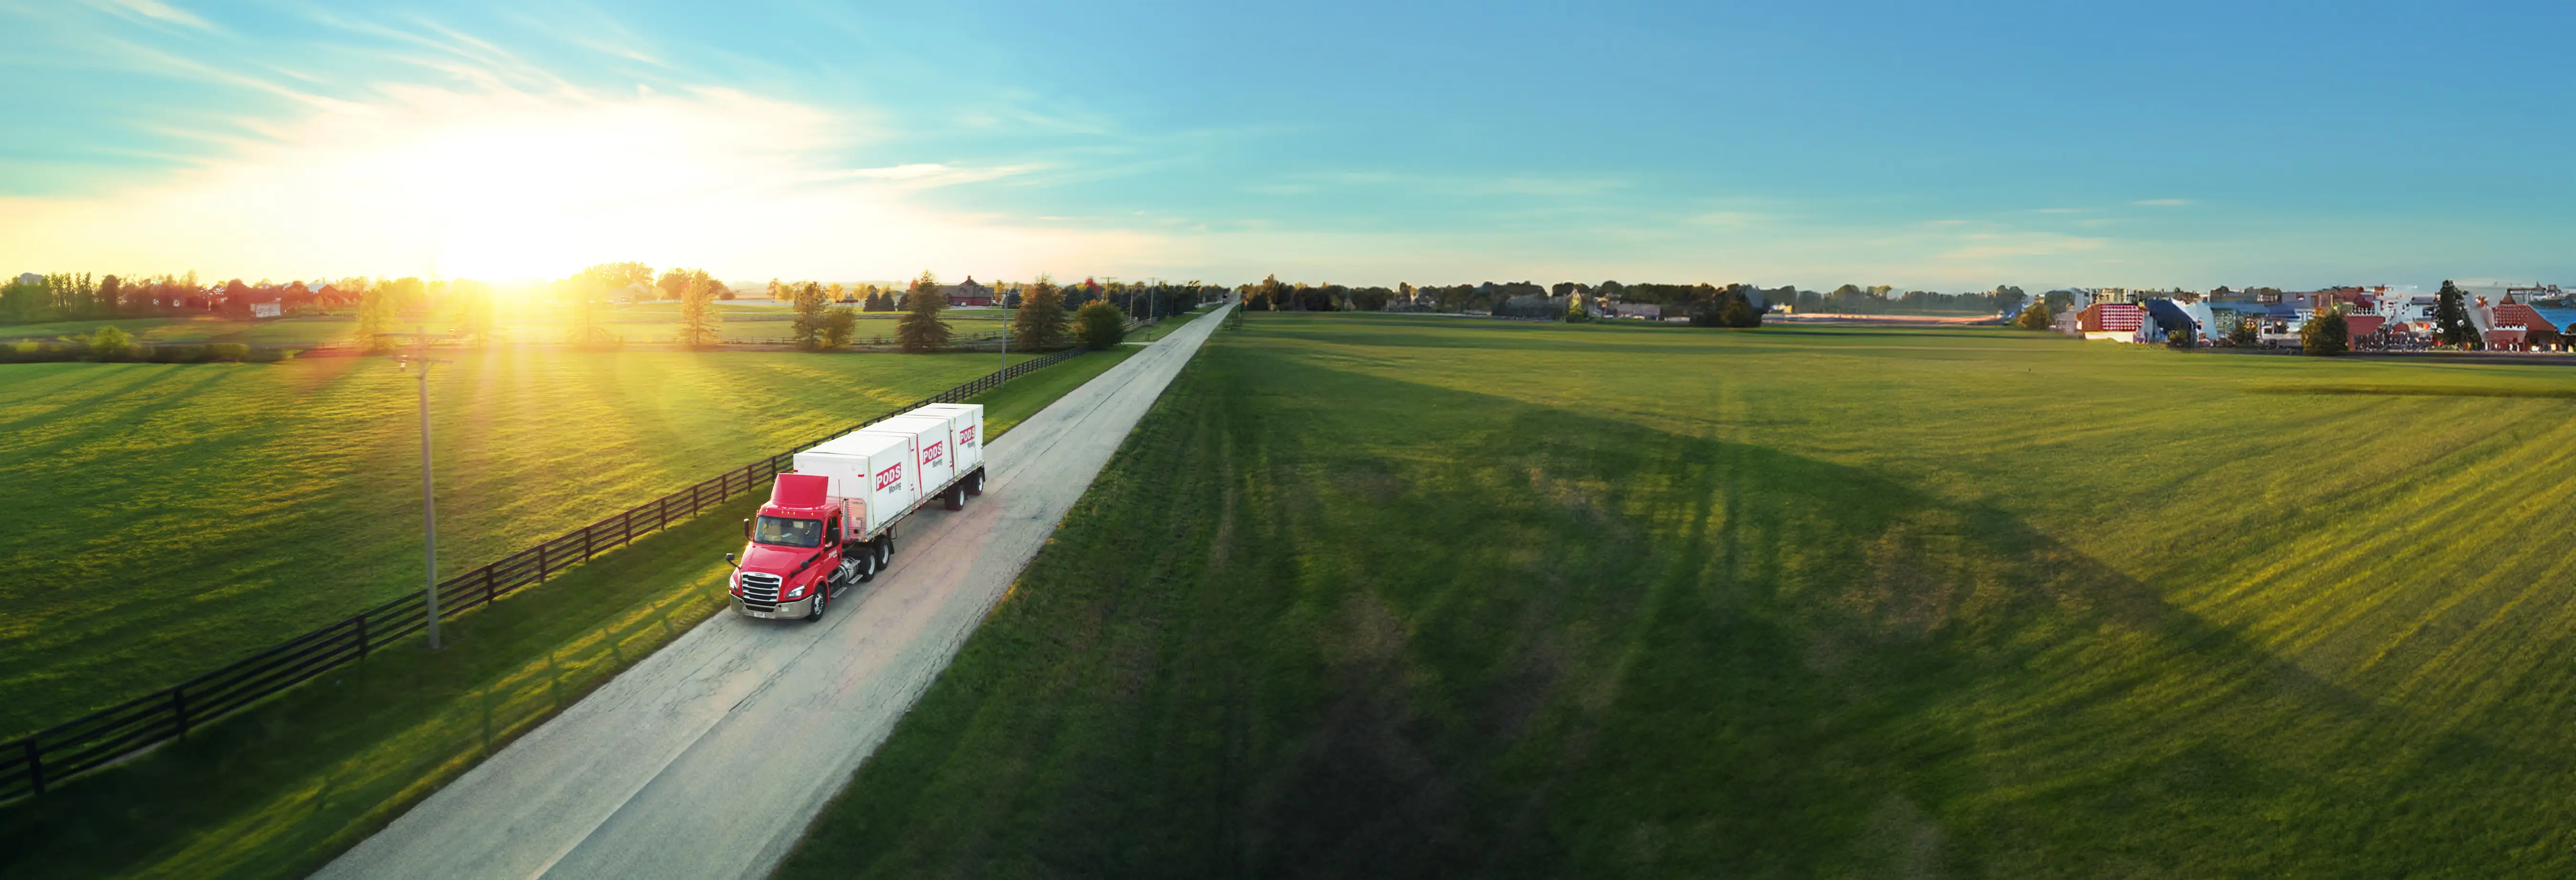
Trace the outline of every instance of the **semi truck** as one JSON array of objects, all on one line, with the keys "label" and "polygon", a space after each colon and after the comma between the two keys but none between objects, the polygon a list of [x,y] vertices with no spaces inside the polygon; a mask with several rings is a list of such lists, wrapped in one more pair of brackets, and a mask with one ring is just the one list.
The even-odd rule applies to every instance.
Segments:
[{"label": "semi truck", "polygon": [[935,502],[948,510],[962,510],[968,497],[982,495],[985,474],[983,407],[977,404],[932,404],[875,423],[794,454],[792,468],[775,476],[772,494],[754,518],[744,520],[745,548],[724,558],[735,568],[728,576],[731,609],[752,618],[822,620],[831,602],[853,585],[874,580],[893,560],[897,524]]}]

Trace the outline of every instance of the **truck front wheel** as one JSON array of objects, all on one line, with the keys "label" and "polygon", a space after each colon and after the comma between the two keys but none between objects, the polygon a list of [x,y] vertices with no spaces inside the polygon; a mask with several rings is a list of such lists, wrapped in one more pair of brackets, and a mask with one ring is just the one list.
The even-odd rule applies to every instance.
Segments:
[{"label": "truck front wheel", "polygon": [[830,588],[828,583],[817,584],[810,611],[804,619],[810,622],[819,622],[825,615],[830,599]]}]

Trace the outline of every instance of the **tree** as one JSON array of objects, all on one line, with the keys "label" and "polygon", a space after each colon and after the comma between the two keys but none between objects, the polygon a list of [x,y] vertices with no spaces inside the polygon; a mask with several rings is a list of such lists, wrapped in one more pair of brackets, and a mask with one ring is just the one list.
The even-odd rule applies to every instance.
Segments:
[{"label": "tree", "polygon": [[663,273],[654,284],[663,294],[662,298],[678,300],[684,299],[689,286],[694,279],[691,271],[678,268],[672,268]]},{"label": "tree", "polygon": [[418,320],[426,317],[430,304],[429,288],[420,278],[408,276],[376,284],[374,290],[389,294],[398,315],[404,320]]},{"label": "tree", "polygon": [[819,347],[825,350],[837,349],[848,344],[855,333],[857,311],[847,306],[834,306],[825,311],[821,324]]},{"label": "tree", "polygon": [[1998,313],[2010,311],[2024,302],[2028,297],[2020,287],[2009,285],[1999,285],[1991,293],[1994,310]]},{"label": "tree", "polygon": [[905,314],[897,320],[897,341],[903,351],[915,353],[933,352],[946,348],[950,343],[951,331],[941,315],[949,304],[933,273],[926,271],[912,282],[905,299]]},{"label": "tree", "polygon": [[2240,319],[2235,327],[2231,328],[2228,337],[2230,344],[2237,347],[2253,347],[2260,342],[2258,330],[2254,322],[2249,319]]},{"label": "tree", "polygon": [[393,297],[388,291],[371,289],[362,294],[352,334],[353,340],[367,352],[381,352],[393,350],[399,345],[387,335],[393,332],[398,313]]},{"label": "tree", "polygon": [[720,315],[711,307],[722,286],[702,270],[694,270],[684,280],[679,292],[680,304],[679,318],[681,326],[677,340],[684,346],[696,347],[714,344],[719,340],[720,334],[715,325],[720,321]]},{"label": "tree", "polygon": [[101,360],[121,358],[133,353],[134,347],[131,336],[115,326],[103,326],[90,337],[88,347],[91,353]]},{"label": "tree", "polygon": [[[227,317],[240,318],[249,318],[249,298],[250,288],[237,277],[227,282],[222,289],[223,301],[218,311]],[[86,309],[82,308],[77,311],[66,310],[67,314],[86,314]],[[85,293],[81,301],[87,300]]]},{"label": "tree", "polygon": [[452,321],[461,335],[479,345],[488,342],[495,332],[496,326],[492,296],[489,286],[479,281],[459,280],[449,285],[446,304]]},{"label": "tree", "polygon": [[1078,341],[1093,350],[1105,350],[1115,347],[1124,340],[1124,316],[1120,310],[1106,302],[1093,302],[1082,307],[1074,316],[1074,332]]},{"label": "tree", "polygon": [[1061,292],[1048,276],[1042,274],[1025,292],[1020,310],[1013,315],[1013,344],[1022,350],[1032,352],[1045,350],[1061,344],[1065,336],[1068,319]]},{"label": "tree", "polygon": [[1726,295],[1726,301],[1720,312],[1720,326],[1739,328],[1749,328],[1760,327],[1762,320],[1761,312],[1751,305],[1748,297],[1738,291],[1730,290]]},{"label": "tree", "polygon": [[1281,310],[1281,300],[1286,296],[1287,288],[1272,274],[1255,286],[1247,300],[1246,309],[1256,308],[1272,311]]},{"label": "tree", "polygon": [[117,275],[106,275],[98,283],[95,295],[96,313],[103,317],[114,317],[122,312],[120,300],[125,288]]},{"label": "tree", "polygon": [[788,285],[796,315],[792,323],[792,335],[798,347],[808,350],[819,349],[824,321],[824,312],[828,304],[825,292],[818,282],[809,282]]},{"label": "tree", "polygon": [[2479,343],[2476,330],[2467,313],[2465,292],[2458,288],[2453,281],[2445,279],[2437,295],[2437,304],[2434,319],[2437,340],[2440,344],[2469,349],[2476,349]]},{"label": "tree", "polygon": [[42,320],[52,313],[52,304],[47,287],[42,283],[20,283],[13,279],[0,292],[0,316],[11,320],[26,321]]},{"label": "tree", "polygon": [[2319,310],[2302,328],[2300,334],[2302,348],[2305,354],[2323,356],[2338,355],[2349,351],[2349,328],[2341,308],[2332,306]]},{"label": "tree", "polygon": [[2045,300],[2028,304],[2013,321],[2013,326],[2021,329],[2046,331],[2051,328],[2054,317]]}]

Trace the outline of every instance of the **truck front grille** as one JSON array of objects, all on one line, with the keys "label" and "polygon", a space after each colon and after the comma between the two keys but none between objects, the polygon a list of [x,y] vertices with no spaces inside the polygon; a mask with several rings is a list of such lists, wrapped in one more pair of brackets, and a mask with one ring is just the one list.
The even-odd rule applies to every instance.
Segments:
[{"label": "truck front grille", "polygon": [[756,611],[767,612],[774,611],[779,603],[779,596],[783,580],[778,575],[762,573],[745,573],[740,578],[741,600],[746,607]]}]

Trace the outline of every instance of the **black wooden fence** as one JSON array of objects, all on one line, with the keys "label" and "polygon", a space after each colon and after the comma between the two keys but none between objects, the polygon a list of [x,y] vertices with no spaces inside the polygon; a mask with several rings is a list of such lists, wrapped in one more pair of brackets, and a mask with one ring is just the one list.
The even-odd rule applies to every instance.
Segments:
[{"label": "black wooden fence", "polygon": [[[425,590],[379,605],[182,683],[0,746],[0,802],[45,792],[50,785],[191,730],[421,631],[428,624]],[[1083,353],[1079,348],[1023,361],[784,452],[773,455],[446,579],[438,586],[442,621],[487,604],[642,535],[688,519],[713,506],[762,491],[770,479],[791,467],[793,453],[922,405],[960,401],[1001,386],[1005,381]]]}]

